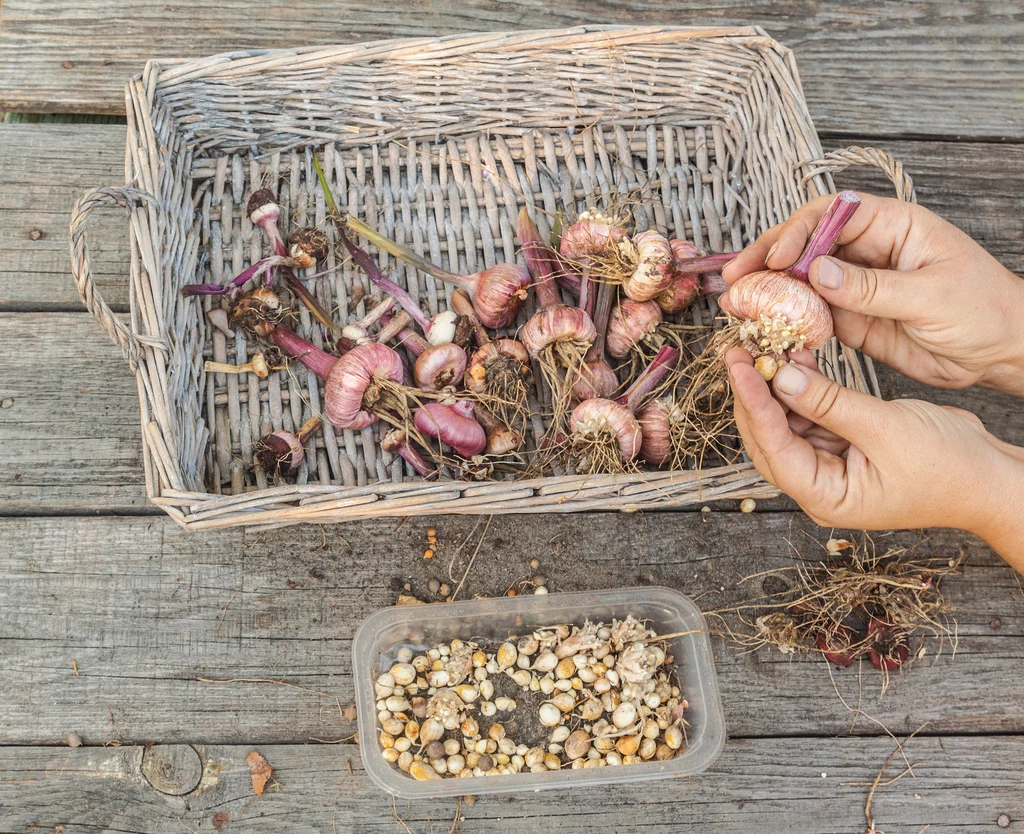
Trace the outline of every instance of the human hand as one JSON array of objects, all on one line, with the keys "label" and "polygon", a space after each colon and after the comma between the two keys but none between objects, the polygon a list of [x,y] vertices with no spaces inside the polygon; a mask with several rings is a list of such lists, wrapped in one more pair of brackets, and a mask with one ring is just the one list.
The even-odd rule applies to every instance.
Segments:
[{"label": "human hand", "polygon": [[726,355],[735,401],[735,418],[749,455],[764,478],[791,496],[812,519],[821,525],[869,529],[889,529],[939,526],[966,529],[986,539],[1018,569],[1024,571],[1024,516],[1016,505],[1024,491],[1024,452],[990,435],[976,416],[964,410],[914,400],[884,401],[844,387],[820,374],[809,351],[800,351],[776,373],[771,390],[754,367],[749,352],[735,348]]},{"label": "human hand", "polygon": [[[860,193],[862,204],[843,231],[834,257],[818,258],[810,268],[810,283],[832,307],[836,334],[844,344],[864,352],[908,376],[932,386],[958,388],[976,383],[1024,396],[1024,283],[959,229],[921,206]],[[723,277],[730,285],[747,273],[764,268],[783,269],[795,263],[818,221],[834,198],[826,195],[801,207],[785,222],[767,231],[722,270]],[[727,293],[721,306],[728,312]]]}]

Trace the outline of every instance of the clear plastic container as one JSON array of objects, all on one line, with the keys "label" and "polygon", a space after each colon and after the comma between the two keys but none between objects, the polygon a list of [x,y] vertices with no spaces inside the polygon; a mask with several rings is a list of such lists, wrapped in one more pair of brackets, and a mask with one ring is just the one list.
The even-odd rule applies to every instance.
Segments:
[{"label": "clear plastic container", "polygon": [[[509,597],[445,604],[403,606],[380,610],[365,620],[356,633],[352,648],[362,761],[374,783],[399,798],[412,799],[547,789],[578,785],[599,785],[692,775],[707,769],[722,750],[726,736],[713,658],[704,617],[690,598],[663,586],[593,592]],[[682,634],[668,641],[683,695],[688,701],[688,746],[676,758],[621,766],[480,777],[418,781],[386,762],[376,741],[379,731],[373,681],[392,666],[398,649],[410,646],[417,654],[441,642],[456,639],[506,639],[510,631],[520,634],[532,628],[563,623],[608,622],[613,618],[624,619],[628,614],[647,622],[660,634]]]}]

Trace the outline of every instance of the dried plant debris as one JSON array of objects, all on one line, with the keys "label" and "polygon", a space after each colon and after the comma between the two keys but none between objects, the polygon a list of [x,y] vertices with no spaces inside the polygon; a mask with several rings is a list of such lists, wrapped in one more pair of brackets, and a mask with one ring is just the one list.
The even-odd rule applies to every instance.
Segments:
[{"label": "dried plant debris", "polygon": [[623,765],[672,758],[686,747],[686,701],[682,696],[665,642],[670,636],[661,636],[638,620],[629,617],[606,624],[587,622],[577,628],[562,624],[510,636],[505,642],[451,640],[418,654],[408,647],[396,649],[394,663],[375,681],[380,742],[383,758],[419,781]]},{"label": "dried plant debris", "polygon": [[785,653],[819,653],[836,666],[845,667],[864,657],[884,673],[899,669],[912,658],[925,656],[925,638],[936,639],[939,651],[948,640],[955,648],[955,621],[951,616],[955,609],[941,592],[942,579],[960,572],[959,560],[923,554],[923,547],[879,549],[866,533],[860,541],[832,538],[825,544],[826,558],[816,562],[802,561],[789,568],[758,575],[769,588],[774,581],[781,589],[744,606],[710,613],[721,621],[724,635],[735,643],[754,649],[770,645]]},{"label": "dried plant debris", "polygon": [[266,785],[272,775],[273,769],[267,760],[257,751],[251,751],[246,760],[250,769],[252,786],[254,792],[257,796],[261,796],[264,791]]}]

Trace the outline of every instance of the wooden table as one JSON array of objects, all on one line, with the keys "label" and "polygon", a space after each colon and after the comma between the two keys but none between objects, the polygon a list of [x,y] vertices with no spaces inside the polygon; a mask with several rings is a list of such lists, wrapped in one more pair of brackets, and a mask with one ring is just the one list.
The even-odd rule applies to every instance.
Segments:
[{"label": "wooden table", "polygon": [[[931,547],[968,565],[946,588],[958,608],[958,652],[926,657],[895,678],[879,703],[879,678],[873,669],[828,671],[824,663],[714,644],[731,740],[713,769],[700,777],[646,786],[395,805],[365,777],[352,736],[349,641],[362,617],[393,602],[405,583],[423,597],[430,576],[461,578],[468,561],[467,537],[481,535],[474,519],[437,517],[252,534],[239,531],[187,535],[144,501],[136,389],[121,359],[80,306],[68,275],[67,221],[74,197],[91,185],[123,183],[124,126],[79,119],[72,123],[0,124],[0,402],[0,578],[0,832],[308,832],[313,831],[862,832],[869,786],[895,747],[894,739],[926,726],[905,748],[915,773],[884,786],[904,769],[898,758],[882,778],[871,813],[886,832],[1024,831],[1024,595],[1017,577],[979,541],[965,534],[930,530]],[[894,1],[863,8],[813,0],[767,3],[623,2],[357,2],[300,0],[269,8],[235,0],[167,5],[147,0],[4,0],[0,20],[0,110],[60,114],[120,114],[123,84],[150,56],[192,57],[238,47],[305,45],[408,35],[608,23],[758,23],[796,50],[810,108],[826,148],[857,144],[885,147],[904,161],[924,203],[963,227],[1017,273],[1024,274],[1024,13],[1019,3]],[[744,516],[732,504],[713,511],[553,518],[495,517],[461,594],[498,594],[532,574],[528,560],[537,555],[553,591],[664,583],[699,598],[706,609],[726,607],[762,593],[757,580],[739,585],[741,577],[790,564],[791,542],[806,555],[829,536],[782,499]],[[939,393],[885,373],[888,396],[918,396],[975,410],[998,436],[1024,446],[1020,403],[982,390]],[[112,213],[96,222],[93,267],[116,311],[127,312],[127,239],[122,218]],[[272,786],[255,798],[244,758],[257,748],[275,768]],[[427,526],[437,526],[443,547],[432,561],[421,558]],[[881,180],[849,178],[842,183],[887,192]],[[64,743],[71,732],[85,740],[77,750]]]}]

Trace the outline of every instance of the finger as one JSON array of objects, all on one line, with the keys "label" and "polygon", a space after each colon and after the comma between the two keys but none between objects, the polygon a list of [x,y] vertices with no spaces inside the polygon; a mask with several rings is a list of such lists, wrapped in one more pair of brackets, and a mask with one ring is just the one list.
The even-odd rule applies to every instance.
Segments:
[{"label": "finger", "polygon": [[833,308],[833,315],[835,334],[843,344],[858,350],[904,374],[940,387],[963,387],[966,383],[959,377],[949,375],[949,370],[931,351],[906,336],[904,323],[895,320],[875,317]]},{"label": "finger", "polygon": [[825,451],[837,456],[843,456],[850,446],[849,442],[818,426],[814,426],[801,435],[811,446],[817,450]]},{"label": "finger", "polygon": [[[781,270],[793,265],[799,258],[822,217],[835,200],[835,195],[826,195],[809,202],[794,212],[783,225],[776,239],[774,250],[765,259],[768,268]],[[860,203],[857,210],[846,224],[837,242],[841,245],[847,245],[855,241],[868,230],[879,216],[891,210],[888,204],[898,202],[858,192]]]},{"label": "finger", "polygon": [[816,453],[811,445],[791,431],[781,404],[773,398],[767,384],[751,364],[737,361],[729,366],[734,397],[744,411],[744,436],[753,439],[768,471],[767,478],[786,492],[793,490],[803,492],[808,484],[814,483],[817,466]]},{"label": "finger", "polygon": [[[751,354],[745,348],[732,348],[726,352],[725,358],[727,367],[737,363],[749,366],[754,367],[754,360]],[[816,361],[813,356],[809,351],[802,351],[812,364]],[[787,405],[780,403],[784,413],[788,415],[790,410]],[[808,361],[804,359],[800,361]]]},{"label": "finger", "polygon": [[[774,483],[764,458],[750,430],[751,420],[743,399],[736,397],[734,391],[734,416],[738,431],[743,441],[745,450],[760,474],[768,481]],[[733,349],[728,351],[725,358],[730,370],[730,380],[733,375],[732,366],[738,364],[753,367],[753,359],[747,351],[742,349]]]},{"label": "finger", "polygon": [[773,381],[773,390],[780,401],[786,404],[796,413],[867,451],[874,447],[888,416],[889,405],[869,395],[851,390],[829,379],[814,369],[792,361],[780,368]]},{"label": "finger", "polygon": [[[838,240],[840,251],[849,258],[877,266],[888,266],[894,253],[899,251],[909,230],[914,209],[896,200],[858,192],[861,202],[857,211],[845,226]],[[825,195],[806,204],[793,213],[788,220],[771,228],[745,249],[723,269],[722,274],[726,282],[731,284],[750,272],[765,268],[784,269],[796,262],[818,222],[835,199],[834,195]]]},{"label": "finger", "polygon": [[789,360],[811,369],[816,369],[818,366],[816,357],[811,351],[804,349],[797,351],[791,351],[788,356]]},{"label": "finger", "polygon": [[816,450],[830,454],[838,458],[842,458],[851,447],[849,443],[841,439],[823,437],[819,437],[815,435],[810,435],[805,438],[808,443]]},{"label": "finger", "polygon": [[[817,369],[817,359],[814,354],[807,350],[792,351],[788,356],[789,361],[795,362],[811,369]],[[794,414],[786,403],[782,403],[784,409],[788,417],[797,418],[799,415]]]},{"label": "finger", "polygon": [[787,416],[787,421],[793,433],[805,439],[816,449],[830,452],[838,456],[843,454],[849,446],[849,442],[834,433],[817,425],[806,418],[791,411]]},{"label": "finger", "polygon": [[928,268],[912,272],[903,272],[860,266],[828,256],[815,259],[809,270],[810,283],[830,305],[852,313],[902,321],[918,316],[935,305],[935,292],[943,285]]},{"label": "finger", "polygon": [[733,347],[728,350],[724,357],[727,367],[731,367],[738,364],[743,364],[754,368],[754,360],[751,354],[745,348]]},{"label": "finger", "polygon": [[794,412],[790,411],[787,415],[787,420],[790,427],[793,432],[801,436],[805,436],[812,428],[816,426],[812,421]]},{"label": "finger", "polygon": [[757,469],[767,480],[787,493],[809,512],[832,514],[849,489],[845,459],[850,445],[815,426],[814,431],[823,433],[820,438],[804,439],[789,431],[780,403],[767,394],[767,386],[753,367],[749,355],[745,359],[740,355],[746,351],[734,351],[730,366],[738,426]]}]

